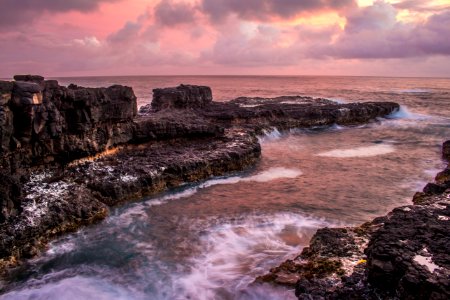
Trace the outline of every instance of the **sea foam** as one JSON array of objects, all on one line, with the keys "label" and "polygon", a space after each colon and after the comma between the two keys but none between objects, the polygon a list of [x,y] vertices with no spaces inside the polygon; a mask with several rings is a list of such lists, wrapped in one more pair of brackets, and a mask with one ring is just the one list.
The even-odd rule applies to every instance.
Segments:
[{"label": "sea foam", "polygon": [[56,282],[47,283],[45,285],[27,288],[2,295],[0,299],[5,300],[32,299],[38,300],[67,299],[105,300],[110,299],[124,300],[129,299],[145,299],[145,297],[135,291],[128,290],[125,288],[104,280],[96,278],[92,278],[81,276],[69,277]]},{"label": "sea foam", "polygon": [[269,130],[263,130],[263,134],[260,136],[258,138],[260,142],[260,143],[274,141],[281,139],[283,135],[277,128],[273,128]]},{"label": "sea foam", "polygon": [[278,291],[273,291],[270,287],[260,288],[249,285],[256,277],[265,273],[273,266],[298,253],[317,227],[330,225],[323,220],[287,213],[280,213],[275,215],[265,216],[246,216],[243,220],[232,221],[210,228],[202,237],[200,247],[202,253],[191,260],[190,272],[180,276],[179,274],[173,279],[176,290],[180,291],[180,299],[288,299],[287,293],[283,295]]},{"label": "sea foam", "polygon": [[317,154],[317,156],[327,157],[342,158],[367,157],[371,157],[374,156],[383,155],[391,153],[395,151],[395,147],[391,145],[383,144],[376,145],[359,147],[348,149],[337,149]]},{"label": "sea foam", "polygon": [[398,111],[394,112],[387,116],[385,117],[388,119],[399,119],[418,120],[426,120],[431,118],[432,117],[425,114],[420,114],[411,112],[407,107],[402,105]]}]

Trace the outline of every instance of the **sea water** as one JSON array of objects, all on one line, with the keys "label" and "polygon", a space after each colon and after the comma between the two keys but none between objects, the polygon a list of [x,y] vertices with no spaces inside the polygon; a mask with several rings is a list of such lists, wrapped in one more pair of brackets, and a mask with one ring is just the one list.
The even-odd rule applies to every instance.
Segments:
[{"label": "sea water", "polygon": [[442,141],[450,138],[450,79],[424,78],[330,77],[203,76],[169,76],[165,77],[107,77],[59,78],[59,83],[95,87],[121,84],[133,87],[140,106],[151,102],[153,88],[174,86],[182,83],[211,86],[215,101],[226,101],[241,96],[275,97],[285,95],[300,95],[326,98],[340,102],[371,101],[395,101],[403,106],[399,112],[360,126],[335,126],[284,131],[273,128],[260,137],[262,157],[259,163],[249,170],[192,184],[112,209],[109,217],[100,223],[53,241],[42,255],[27,262],[6,282],[0,299],[295,299],[291,289],[252,284],[255,278],[287,259],[295,257],[308,242],[318,228],[357,225],[388,212],[395,207],[410,204],[415,192],[422,189],[444,165],[440,155]]}]

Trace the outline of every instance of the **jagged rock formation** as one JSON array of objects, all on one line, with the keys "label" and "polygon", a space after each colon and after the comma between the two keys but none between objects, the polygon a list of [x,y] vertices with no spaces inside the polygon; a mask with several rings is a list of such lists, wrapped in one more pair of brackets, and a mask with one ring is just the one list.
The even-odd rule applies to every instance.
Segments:
[{"label": "jagged rock formation", "polygon": [[41,76],[16,76],[14,82],[0,82],[0,96],[2,100],[0,110],[0,163],[1,169],[9,170],[13,173],[25,173],[28,168],[52,163],[63,164],[79,158],[95,154],[115,145],[130,141],[133,136],[132,121],[137,112],[136,105],[136,98],[131,88],[118,85],[100,89],[82,88],[72,85],[67,88],[58,85],[56,81],[45,81]]},{"label": "jagged rock formation", "polygon": [[288,128],[361,123],[392,113],[400,107],[395,103],[362,103],[342,105],[326,100],[301,97],[285,97],[277,99],[238,99],[229,103],[212,103],[212,93],[209,87],[182,85],[176,88],[155,89],[152,106],[144,107],[137,116],[136,98],[131,88],[117,85],[106,88],[84,88],[73,85],[62,87],[58,83],[39,76],[24,75],[15,77],[15,82],[0,82],[0,164],[2,168],[0,179],[5,183],[0,190],[0,268],[16,263],[19,258],[35,256],[52,237],[105,218],[109,206],[157,192],[189,182],[194,182],[248,168],[258,161],[261,150],[255,134],[271,127]]},{"label": "jagged rock formation", "polygon": [[[270,273],[257,279],[257,282],[269,282],[295,287],[298,299],[450,299],[450,237],[449,233],[450,217],[450,165],[436,176],[436,182],[428,184],[422,192],[416,194],[413,199],[414,205],[396,208],[386,216],[378,218],[359,227],[347,228],[319,229],[312,239],[310,244],[298,257],[272,269]],[[450,140],[443,144],[443,157],[450,161]]]}]

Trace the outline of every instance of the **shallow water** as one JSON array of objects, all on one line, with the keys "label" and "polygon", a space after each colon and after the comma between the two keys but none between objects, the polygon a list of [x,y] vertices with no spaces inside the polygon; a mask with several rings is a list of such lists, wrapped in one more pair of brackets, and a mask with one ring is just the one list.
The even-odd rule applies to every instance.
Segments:
[{"label": "shallow water", "polygon": [[113,209],[110,216],[101,223],[54,241],[44,255],[28,262],[6,285],[6,292],[0,299],[292,299],[292,291],[251,284],[255,278],[286,259],[294,257],[306,245],[318,227],[356,225],[386,213],[394,207],[411,203],[414,192],[421,189],[443,166],[440,156],[440,145],[450,134],[450,79],[338,77],[132,77],[59,79],[62,84],[75,83],[86,86],[100,86],[117,83],[134,87],[140,105],[150,102],[150,89],[185,83],[208,85],[212,87],[215,98],[221,102],[242,95],[253,96],[305,95],[332,98],[343,102],[360,101],[394,101],[402,104],[401,111],[387,118],[357,127],[332,127],[280,132],[275,129],[260,138],[262,145],[262,159],[253,169],[221,178],[215,178]]}]

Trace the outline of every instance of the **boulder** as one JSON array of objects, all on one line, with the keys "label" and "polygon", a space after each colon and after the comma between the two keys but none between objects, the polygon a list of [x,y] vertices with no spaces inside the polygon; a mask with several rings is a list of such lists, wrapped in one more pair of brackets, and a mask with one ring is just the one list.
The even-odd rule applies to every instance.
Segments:
[{"label": "boulder", "polygon": [[195,109],[199,109],[203,108],[212,102],[212,92],[210,88],[205,86],[185,85],[181,85],[175,88],[153,89],[153,95],[152,108],[157,111],[165,109],[189,109],[187,108]]}]

